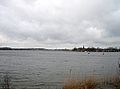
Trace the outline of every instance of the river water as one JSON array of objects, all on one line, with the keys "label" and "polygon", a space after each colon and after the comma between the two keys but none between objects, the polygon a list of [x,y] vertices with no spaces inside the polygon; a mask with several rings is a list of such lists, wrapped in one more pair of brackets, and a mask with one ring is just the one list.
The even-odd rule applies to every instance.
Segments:
[{"label": "river water", "polygon": [[64,80],[70,77],[77,77],[82,78],[91,75],[95,74],[93,75],[100,77],[107,76],[111,76],[117,73],[118,69],[118,61],[120,57],[120,53],[118,52],[107,52],[103,54],[103,52],[89,52],[91,53],[83,52],[75,52],[55,51],[49,51],[29,50],[0,50],[0,77],[1,81],[2,79],[6,74],[10,76],[11,83],[10,83],[13,88],[14,86],[14,89],[61,89],[62,85],[63,87]]}]

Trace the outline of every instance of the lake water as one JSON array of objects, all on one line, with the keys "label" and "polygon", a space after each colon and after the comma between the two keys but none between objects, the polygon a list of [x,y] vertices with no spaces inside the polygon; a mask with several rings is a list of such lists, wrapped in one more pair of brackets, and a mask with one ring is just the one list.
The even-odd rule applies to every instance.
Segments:
[{"label": "lake water", "polygon": [[0,79],[2,79],[4,75],[8,74],[10,76],[11,80],[11,86],[12,86],[16,89],[61,89],[62,86],[65,79],[69,78],[70,76],[74,77],[79,76],[79,78],[81,78],[93,74],[100,77],[107,76],[111,76],[115,74],[116,74],[118,65],[118,60],[120,57],[120,53],[118,52],[113,52],[109,53],[109,52],[103,54],[102,52],[92,52],[89,54],[86,52],[75,52],[55,51],[48,51],[30,50],[26,51],[22,50],[0,50]]}]

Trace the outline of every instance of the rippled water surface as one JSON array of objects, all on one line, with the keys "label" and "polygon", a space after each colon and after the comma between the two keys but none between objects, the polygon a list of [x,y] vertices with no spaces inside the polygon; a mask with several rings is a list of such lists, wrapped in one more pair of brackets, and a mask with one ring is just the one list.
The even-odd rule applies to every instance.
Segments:
[{"label": "rippled water surface", "polygon": [[40,51],[38,50],[34,51],[30,50],[26,51],[22,50],[0,50],[0,76],[1,80],[2,78],[6,73],[9,74],[9,75],[11,79],[11,85],[16,89],[61,89],[63,83],[65,79],[71,76],[78,76],[85,77],[85,76],[93,74],[100,77],[103,76],[110,76],[115,74],[117,70],[118,61],[120,57],[120,53],[119,52],[115,52],[109,53],[108,52],[103,54],[102,52],[99,53],[95,52],[97,53],[92,52],[89,54],[86,52],[74,52],[54,51]]}]

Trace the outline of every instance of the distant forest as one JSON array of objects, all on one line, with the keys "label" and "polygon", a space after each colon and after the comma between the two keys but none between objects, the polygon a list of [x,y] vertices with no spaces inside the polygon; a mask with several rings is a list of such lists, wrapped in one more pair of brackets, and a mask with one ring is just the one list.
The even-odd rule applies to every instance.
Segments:
[{"label": "distant forest", "polygon": [[120,48],[115,48],[117,47],[113,48],[115,47],[102,48],[96,47],[98,48],[92,47],[85,48],[84,46],[83,46],[84,47],[77,48],[73,48],[72,51],[85,52],[120,52]]}]

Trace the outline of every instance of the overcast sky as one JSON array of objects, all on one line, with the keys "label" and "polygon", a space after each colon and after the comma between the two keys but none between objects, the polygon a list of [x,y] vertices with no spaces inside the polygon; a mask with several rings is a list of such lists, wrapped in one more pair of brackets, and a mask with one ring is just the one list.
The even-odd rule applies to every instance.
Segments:
[{"label": "overcast sky", "polygon": [[97,46],[104,47],[110,47],[108,46],[120,47],[120,0],[0,0],[0,46],[21,47],[37,47],[58,48],[67,48],[78,47],[84,45],[88,47],[93,47],[91,46],[99,47]]}]

